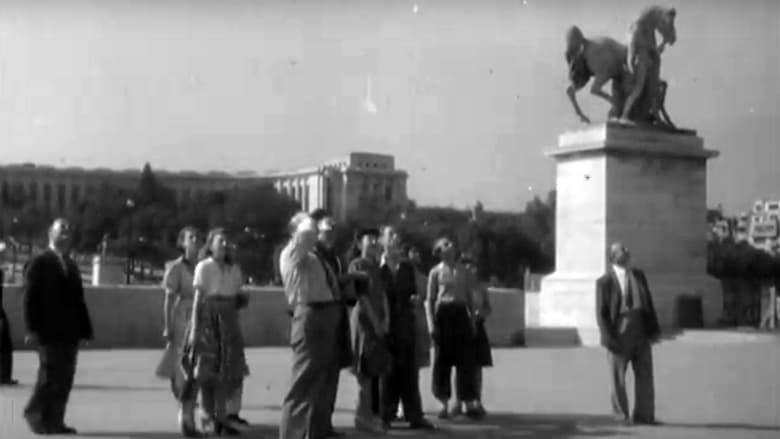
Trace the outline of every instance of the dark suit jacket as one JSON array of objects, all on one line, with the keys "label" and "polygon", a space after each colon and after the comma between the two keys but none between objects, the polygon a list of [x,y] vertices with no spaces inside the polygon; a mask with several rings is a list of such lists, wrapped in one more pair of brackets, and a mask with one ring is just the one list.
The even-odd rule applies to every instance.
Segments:
[{"label": "dark suit jacket", "polygon": [[24,296],[24,315],[27,332],[36,335],[42,345],[59,344],[76,344],[80,340],[87,340],[93,337],[92,325],[84,297],[84,291],[79,268],[72,260],[68,259],[66,272],[56,254],[50,249],[32,258],[25,273]]},{"label": "dark suit jacket", "polygon": [[414,304],[411,301],[411,297],[418,294],[415,268],[407,261],[401,261],[397,271],[394,275],[391,269],[386,265],[381,266],[381,274],[388,300],[390,315],[390,331],[392,335],[405,341],[414,341],[416,333],[416,325]]},{"label": "dark suit jacket", "polygon": [[3,302],[3,294],[4,272],[0,269],[0,335],[5,332],[8,324],[7,317],[4,309]]},{"label": "dark suit jacket", "polygon": [[[617,339],[617,326],[622,293],[619,282],[611,266],[607,273],[597,280],[596,291],[596,305],[597,319],[601,336],[601,344],[608,348],[614,347]],[[660,329],[646,277],[641,270],[634,268],[629,268],[637,282],[639,296],[643,306],[642,316],[647,339],[653,340],[660,336]]]}]

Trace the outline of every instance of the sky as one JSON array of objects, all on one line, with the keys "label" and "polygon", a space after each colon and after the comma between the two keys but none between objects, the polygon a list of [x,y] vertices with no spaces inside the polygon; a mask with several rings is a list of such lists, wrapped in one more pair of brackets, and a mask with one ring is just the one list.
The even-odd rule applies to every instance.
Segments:
[{"label": "sky", "polygon": [[[60,166],[140,168],[148,161],[155,168],[175,170],[286,170],[314,166],[356,150],[394,154],[397,166],[409,172],[408,195],[419,204],[465,207],[479,200],[489,209],[520,211],[534,194],[543,196],[555,186],[555,163],[542,152],[556,146],[560,133],[582,127],[565,94],[564,34],[569,26],[577,24],[587,36],[607,35],[623,40],[630,23],[647,4],[676,6],[678,42],[663,53],[662,76],[670,82],[666,108],[677,125],[698,130],[708,148],[722,153],[708,164],[708,205],[722,203],[727,212],[748,209],[756,198],[780,199],[780,2],[773,0],[680,0],[675,2],[627,0],[349,0],[193,1],[189,0],[0,0],[0,163],[30,162]],[[593,121],[604,121],[607,104],[583,91],[577,97]]]}]

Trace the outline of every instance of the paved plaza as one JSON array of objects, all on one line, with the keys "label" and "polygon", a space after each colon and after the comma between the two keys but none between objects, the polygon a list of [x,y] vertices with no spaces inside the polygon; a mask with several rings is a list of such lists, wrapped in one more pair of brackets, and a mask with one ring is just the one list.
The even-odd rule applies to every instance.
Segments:
[{"label": "paved plaza", "polygon": [[[655,361],[658,418],[666,424],[661,427],[619,427],[608,417],[607,365],[604,351],[594,348],[545,349],[541,348],[495,350],[496,367],[487,371],[485,379],[485,404],[491,414],[481,423],[463,421],[437,422],[439,429],[436,433],[416,435],[402,428],[391,431],[390,437],[539,438],[595,438],[606,437],[655,438],[780,438],[780,342],[775,337],[743,344],[725,338],[718,342],[668,341],[655,348]],[[79,369],[67,419],[86,438],[177,438],[174,405],[166,384],[152,375],[160,353],[156,351],[88,351],[81,354]],[[280,412],[278,408],[288,380],[288,350],[281,348],[249,349],[248,356],[252,373],[246,384],[244,416],[256,426],[243,437],[275,438]],[[36,360],[31,352],[16,354],[16,376],[22,383],[20,387],[0,389],[0,439],[32,438],[20,416],[35,375]],[[346,373],[342,377],[335,420],[337,427],[353,438],[371,437],[356,433],[350,426],[356,388],[353,377]],[[430,368],[421,373],[425,407],[433,421],[436,405],[430,394]]]}]

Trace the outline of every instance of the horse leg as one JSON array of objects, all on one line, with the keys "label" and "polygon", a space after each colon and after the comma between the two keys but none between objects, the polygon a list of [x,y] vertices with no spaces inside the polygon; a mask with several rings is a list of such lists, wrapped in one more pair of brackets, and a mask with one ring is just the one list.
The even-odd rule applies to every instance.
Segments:
[{"label": "horse leg", "polygon": [[634,105],[644,89],[647,72],[647,65],[641,57],[639,57],[639,63],[635,69],[636,73],[633,87],[626,100],[623,110],[622,119],[629,120],[629,116]]},{"label": "horse leg", "polygon": [[566,88],[566,93],[570,100],[574,108],[576,113],[580,117],[581,122],[586,123],[590,123],[590,119],[584,115],[576,99],[576,92],[578,91],[572,83]]},{"label": "horse leg", "polygon": [[671,127],[675,128],[674,124],[671,120],[666,110],[665,105],[665,101],[666,93],[668,86],[667,81],[660,81],[659,94],[659,111],[661,115],[664,122]]},{"label": "horse leg", "polygon": [[610,80],[610,77],[606,76],[595,76],[593,81],[594,81],[590,89],[591,94],[600,97],[610,103],[613,107],[615,104],[612,96],[603,91],[602,89],[606,82]]}]

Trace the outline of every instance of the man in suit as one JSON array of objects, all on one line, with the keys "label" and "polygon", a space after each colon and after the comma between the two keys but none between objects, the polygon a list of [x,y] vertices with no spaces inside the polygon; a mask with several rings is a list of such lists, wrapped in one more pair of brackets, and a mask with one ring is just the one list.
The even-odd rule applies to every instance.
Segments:
[{"label": "man in suit", "polygon": [[338,328],[341,321],[342,304],[338,294],[338,282],[335,275],[327,264],[323,264],[314,251],[318,236],[318,225],[307,213],[299,213],[294,216],[290,223],[292,236],[280,255],[280,270],[288,303],[292,311],[290,341],[292,349],[292,377],[289,389],[282,404],[282,415],[279,432],[279,439],[323,439],[328,437],[332,403],[328,393],[332,385],[333,368],[338,366],[339,354],[336,348],[339,335]]},{"label": "man in suit", "polygon": [[[630,266],[630,251],[622,244],[617,242],[610,245],[609,258],[611,266],[603,276],[597,280],[596,290],[597,298],[597,317],[601,338],[601,343],[608,351],[611,385],[611,401],[614,414],[623,422],[630,424],[657,424],[654,413],[654,389],[651,345],[660,338],[660,330],[651,295],[645,275],[642,271]],[[629,411],[625,385],[626,368],[630,362],[635,380],[635,401],[633,415],[629,417]]]},{"label": "man in suit", "polygon": [[84,297],[84,290],[79,268],[69,257],[71,238],[71,225],[66,219],[56,219],[49,229],[49,248],[31,260],[25,274],[24,297],[24,315],[27,333],[25,342],[36,346],[39,358],[39,369],[32,395],[24,411],[24,415],[32,431],[37,434],[76,434],[76,430],[64,424],[66,406],[70,394],[76,369],[77,354],[80,341],[90,340],[93,335],[92,325]]},{"label": "man in suit", "polygon": [[10,331],[10,324],[6,313],[3,306],[3,294],[4,272],[0,269],[0,386],[13,386],[18,384],[18,381],[12,378],[13,356],[13,346]]}]

